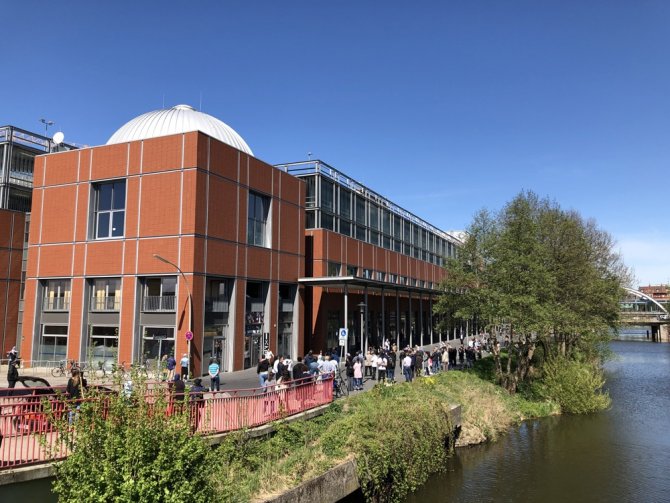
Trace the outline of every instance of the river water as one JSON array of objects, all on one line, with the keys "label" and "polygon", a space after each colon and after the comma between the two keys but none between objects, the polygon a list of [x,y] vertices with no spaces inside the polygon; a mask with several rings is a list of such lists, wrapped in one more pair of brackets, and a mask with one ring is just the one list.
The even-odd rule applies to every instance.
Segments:
[{"label": "river water", "polygon": [[495,443],[461,449],[449,460],[446,472],[435,475],[421,488],[406,499],[407,503],[454,502],[670,502],[670,345],[646,342],[645,330],[636,332],[632,331],[610,344],[617,357],[606,365],[607,387],[612,398],[611,410],[591,415],[554,417],[526,422]]}]

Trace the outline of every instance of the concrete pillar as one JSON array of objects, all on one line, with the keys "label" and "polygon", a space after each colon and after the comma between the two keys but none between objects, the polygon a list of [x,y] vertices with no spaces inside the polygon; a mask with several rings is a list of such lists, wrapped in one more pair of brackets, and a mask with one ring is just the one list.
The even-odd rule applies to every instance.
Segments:
[{"label": "concrete pillar", "polygon": [[670,342],[670,324],[662,324],[659,328],[659,342]]}]

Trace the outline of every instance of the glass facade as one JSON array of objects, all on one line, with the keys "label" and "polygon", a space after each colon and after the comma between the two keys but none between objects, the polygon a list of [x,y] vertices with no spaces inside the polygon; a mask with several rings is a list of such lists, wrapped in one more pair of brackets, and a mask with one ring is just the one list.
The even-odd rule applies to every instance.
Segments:
[{"label": "glass facade", "polygon": [[444,259],[455,255],[456,251],[455,241],[453,237],[429,224],[320,161],[312,161],[278,166],[305,180],[307,187],[307,205],[306,227],[328,229],[386,249],[398,252],[439,266],[443,265]]},{"label": "glass facade", "polygon": [[209,277],[206,282],[205,301],[205,319],[203,345],[202,371],[204,375],[209,365],[209,360],[213,358],[217,361],[222,371],[228,370],[228,356],[231,343],[230,336],[229,314],[231,310],[231,302],[234,285],[234,279]]}]

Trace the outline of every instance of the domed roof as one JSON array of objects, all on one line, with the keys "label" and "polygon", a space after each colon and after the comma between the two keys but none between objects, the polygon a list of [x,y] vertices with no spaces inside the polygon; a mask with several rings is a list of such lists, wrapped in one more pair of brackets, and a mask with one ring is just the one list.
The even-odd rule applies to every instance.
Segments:
[{"label": "domed roof", "polygon": [[107,142],[108,145],[194,131],[200,131],[248,154],[253,155],[252,151],[239,134],[226,124],[213,116],[200,112],[188,105],[177,105],[171,108],[152,111],[141,115],[129,121],[115,132]]}]

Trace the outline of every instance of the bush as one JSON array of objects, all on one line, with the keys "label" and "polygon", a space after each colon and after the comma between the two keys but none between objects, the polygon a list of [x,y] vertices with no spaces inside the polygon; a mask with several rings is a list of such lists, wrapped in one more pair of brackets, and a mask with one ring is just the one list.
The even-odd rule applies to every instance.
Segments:
[{"label": "bush", "polygon": [[565,358],[556,358],[546,362],[543,369],[544,373],[542,380],[536,384],[536,390],[539,395],[558,403],[564,412],[572,414],[590,413],[606,409],[610,406],[611,401],[608,393],[603,391],[605,381],[601,369],[589,363]]},{"label": "bush", "polygon": [[76,412],[69,435],[68,414],[55,423],[72,454],[56,467],[56,477],[52,489],[59,497],[59,501],[176,502],[208,502],[214,500],[216,492],[212,482],[210,467],[216,466],[213,451],[200,436],[190,434],[188,406],[175,407],[161,392],[153,404],[147,404],[143,396],[147,389],[140,384],[129,399],[118,395],[87,395],[87,399]]}]

